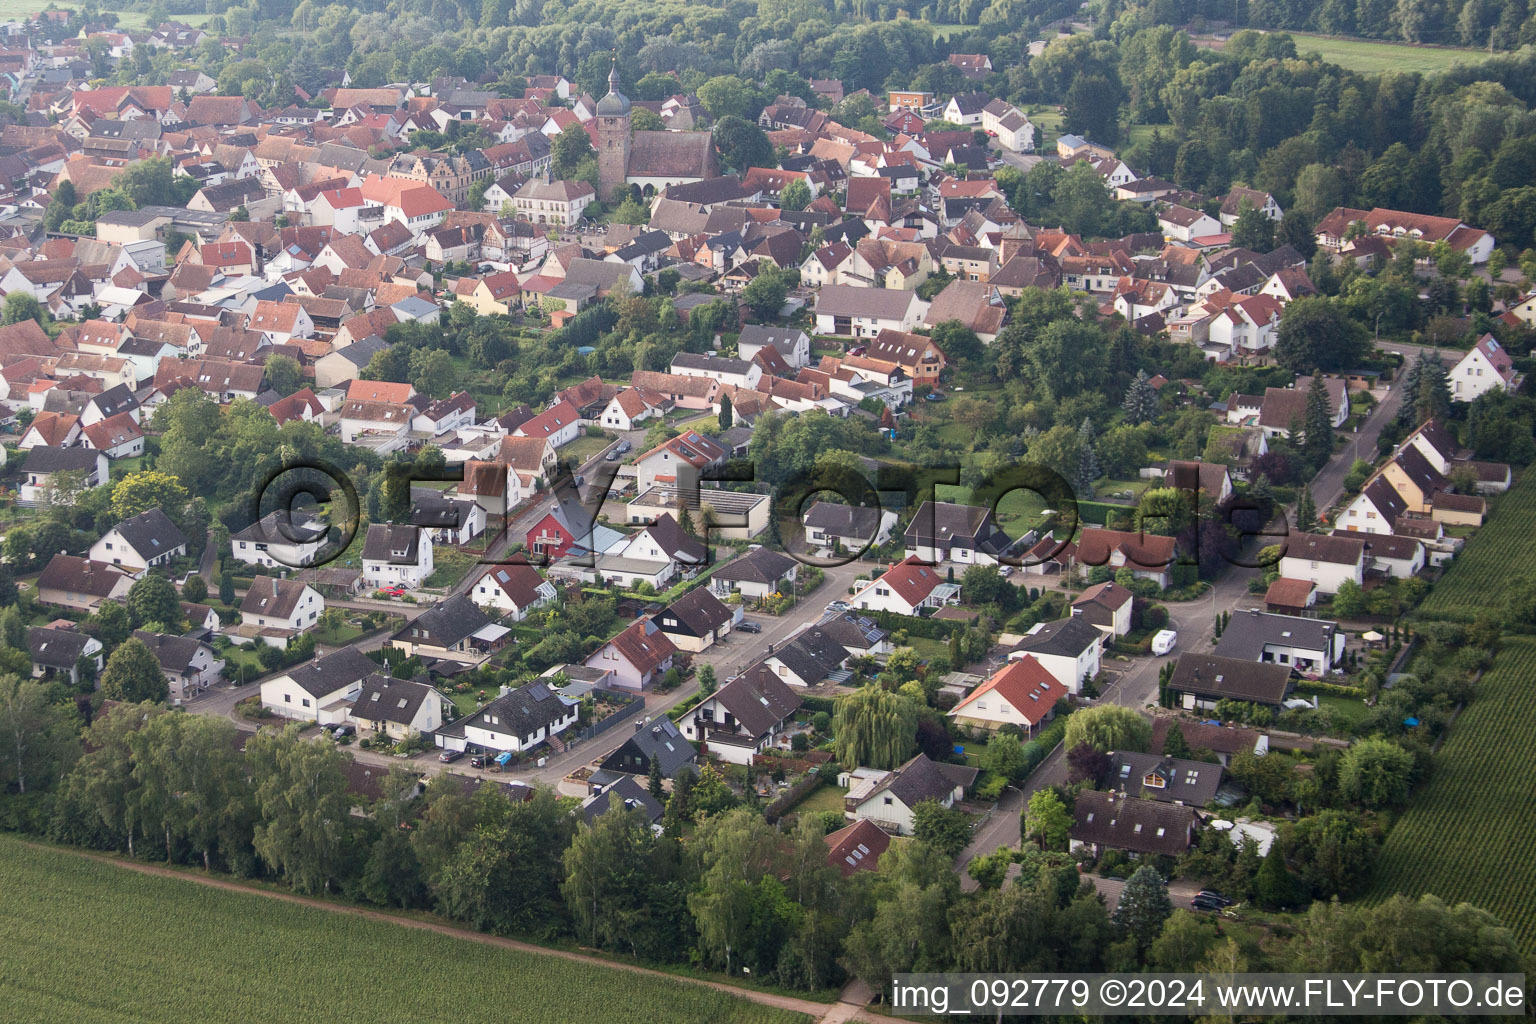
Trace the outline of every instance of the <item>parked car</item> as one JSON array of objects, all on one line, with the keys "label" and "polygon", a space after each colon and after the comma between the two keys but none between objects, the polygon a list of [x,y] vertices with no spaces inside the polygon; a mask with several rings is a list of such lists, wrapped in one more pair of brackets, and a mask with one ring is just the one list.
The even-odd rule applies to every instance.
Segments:
[{"label": "parked car", "polygon": [[1154,635],[1151,644],[1151,650],[1152,654],[1159,656],[1171,653],[1177,644],[1178,635],[1176,631],[1164,629]]},{"label": "parked car", "polygon": [[615,462],[619,460],[620,456],[619,452],[616,450],[610,450],[605,456],[605,461],[611,462]]},{"label": "parked car", "polygon": [[744,619],[737,625],[736,629],[744,633],[759,634],[763,631],[761,625],[753,621]]},{"label": "parked car", "polygon": [[839,600],[831,602],[827,606],[827,610],[835,612],[844,612],[850,610],[850,606],[846,601]]},{"label": "parked car", "polygon": [[339,738],[354,735],[356,731],[354,726],[345,724],[336,726],[332,734],[334,737]]},{"label": "parked car", "polygon": [[1211,911],[1218,911],[1223,909],[1227,905],[1220,901],[1198,894],[1191,899],[1191,905],[1193,909]]},{"label": "parked car", "polygon": [[1235,901],[1216,890],[1202,890],[1197,892],[1195,898],[1204,899],[1214,901],[1224,906],[1231,906]]},{"label": "parked car", "polygon": [[460,759],[464,756],[464,752],[456,750],[443,750],[439,756],[439,761],[445,763],[452,763]]},{"label": "parked car", "polygon": [[482,769],[486,767],[486,757],[477,755],[471,758],[470,763],[471,768]]},{"label": "parked car", "polygon": [[632,450],[632,446],[630,442],[626,440],[621,440],[616,449],[620,454],[628,453]]},{"label": "parked car", "polygon": [[1016,567],[1009,565],[1003,565],[999,570],[999,575],[1003,578],[1007,578],[1013,575]]}]

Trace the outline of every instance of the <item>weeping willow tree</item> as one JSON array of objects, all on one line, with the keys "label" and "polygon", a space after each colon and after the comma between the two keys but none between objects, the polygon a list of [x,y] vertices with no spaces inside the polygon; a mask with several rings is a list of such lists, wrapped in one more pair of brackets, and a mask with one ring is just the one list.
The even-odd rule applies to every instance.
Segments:
[{"label": "weeping willow tree", "polygon": [[834,719],[837,758],[847,768],[864,766],[882,769],[895,768],[912,756],[916,748],[916,733],[919,709],[910,699],[871,684],[838,701]]}]

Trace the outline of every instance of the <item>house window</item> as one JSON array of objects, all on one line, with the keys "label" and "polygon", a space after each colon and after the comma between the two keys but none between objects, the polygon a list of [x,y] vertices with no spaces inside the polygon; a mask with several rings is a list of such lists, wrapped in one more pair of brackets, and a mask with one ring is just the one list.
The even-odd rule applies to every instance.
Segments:
[{"label": "house window", "polygon": [[311,706],[311,702],[308,698],[304,698],[302,702],[303,707],[307,708]]}]

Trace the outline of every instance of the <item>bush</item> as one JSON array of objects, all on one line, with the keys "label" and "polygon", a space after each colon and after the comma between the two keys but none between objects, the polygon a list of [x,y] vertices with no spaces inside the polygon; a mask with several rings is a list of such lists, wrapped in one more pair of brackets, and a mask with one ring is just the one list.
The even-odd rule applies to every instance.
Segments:
[{"label": "bush", "polygon": [[791,740],[791,749],[796,752],[804,752],[808,750],[810,746],[808,735],[802,732],[794,735]]},{"label": "bush", "polygon": [[830,732],[831,724],[831,715],[827,712],[823,711],[819,711],[812,715],[811,723],[813,728],[820,734],[826,734]]}]

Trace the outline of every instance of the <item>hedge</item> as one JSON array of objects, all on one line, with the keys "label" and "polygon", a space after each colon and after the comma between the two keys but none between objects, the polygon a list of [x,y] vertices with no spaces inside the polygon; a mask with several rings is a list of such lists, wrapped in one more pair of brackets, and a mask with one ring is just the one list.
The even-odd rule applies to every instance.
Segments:
[{"label": "hedge", "polygon": [[930,639],[947,641],[953,634],[964,631],[967,624],[959,621],[906,616],[884,610],[877,610],[870,613],[876,624],[889,631],[904,630],[910,635]]},{"label": "hedge", "polygon": [[1031,774],[1064,739],[1067,719],[1076,708],[1062,701],[1057,703],[1055,719],[1033,739],[1026,743],[1024,747],[1026,762],[1025,775]]},{"label": "hedge", "polygon": [[812,696],[801,697],[801,705],[804,710],[813,714],[817,712],[825,712],[832,715],[835,711],[835,698]]},{"label": "hedge", "polygon": [[1367,690],[1359,686],[1331,683],[1324,681],[1300,680],[1295,687],[1298,692],[1356,698],[1364,698],[1368,696]]}]

